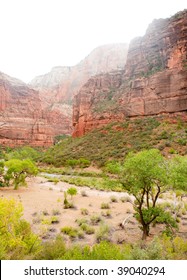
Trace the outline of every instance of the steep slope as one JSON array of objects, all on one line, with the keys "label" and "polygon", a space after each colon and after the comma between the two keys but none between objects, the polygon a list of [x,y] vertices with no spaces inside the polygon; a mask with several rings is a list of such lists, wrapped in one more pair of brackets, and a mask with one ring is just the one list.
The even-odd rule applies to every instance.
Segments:
[{"label": "steep slope", "polygon": [[0,144],[12,146],[27,144],[37,146],[50,146],[54,141],[54,137],[61,134],[71,135],[72,129],[72,95],[89,79],[91,75],[105,71],[109,71],[114,68],[121,68],[125,65],[128,46],[124,44],[111,45],[103,46],[96,49],[82,61],[77,65],[73,67],[54,67],[50,73],[35,78],[29,86],[16,79],[2,73],[0,73]]},{"label": "steep slope", "polygon": [[39,98],[38,92],[30,88],[22,82],[14,78],[12,78],[0,72],[0,145],[10,146],[23,145],[27,144],[35,146],[48,146],[53,143],[52,132],[47,122],[46,116],[41,107],[41,102]]},{"label": "steep slope", "polygon": [[107,45],[101,46],[92,51],[88,56],[75,66],[69,67],[60,66],[52,68],[51,72],[47,73],[47,74],[35,77],[30,83],[31,87],[40,91],[40,96],[51,103],[52,97],[55,102],[71,103],[72,98],[78,91],[81,87],[90,77],[103,72],[107,72],[116,69],[123,69],[125,65],[127,56],[128,46],[127,44],[111,44]]},{"label": "steep slope", "polygon": [[168,19],[154,20],[148,29],[144,37],[137,38],[132,41],[129,48],[126,65],[124,70],[98,75],[90,79],[81,89],[74,99],[73,114],[74,136],[81,136],[92,129],[115,120],[122,120],[127,117],[133,117],[178,112],[187,110],[187,10],[180,12]]},{"label": "steep slope", "polygon": [[82,85],[86,83],[89,78],[94,75],[99,73],[111,71],[113,69],[118,69],[124,68],[125,63],[127,54],[128,46],[127,44],[112,44],[110,45],[106,45],[99,47],[94,50],[83,60],[78,64],[74,66],[70,67],[55,67],[48,73],[44,75],[39,76],[35,78],[31,81],[30,86],[39,91],[39,94],[42,101],[42,105],[43,109],[48,110],[53,117],[54,128],[56,128],[55,133],[56,135],[63,134],[70,134],[72,131],[72,99],[74,95],[78,92]]}]

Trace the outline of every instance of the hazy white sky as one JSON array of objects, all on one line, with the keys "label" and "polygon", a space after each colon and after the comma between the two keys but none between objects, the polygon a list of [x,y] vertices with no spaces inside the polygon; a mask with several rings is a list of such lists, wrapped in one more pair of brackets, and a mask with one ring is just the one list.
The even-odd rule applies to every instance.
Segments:
[{"label": "hazy white sky", "polygon": [[187,7],[187,0],[0,0],[0,34],[1,38],[0,49],[0,71],[28,82],[37,75],[46,73],[54,66],[62,65],[67,66],[75,65],[92,51],[96,47],[104,44],[129,42],[133,37],[140,36],[144,34],[149,23],[155,18],[166,18]]}]

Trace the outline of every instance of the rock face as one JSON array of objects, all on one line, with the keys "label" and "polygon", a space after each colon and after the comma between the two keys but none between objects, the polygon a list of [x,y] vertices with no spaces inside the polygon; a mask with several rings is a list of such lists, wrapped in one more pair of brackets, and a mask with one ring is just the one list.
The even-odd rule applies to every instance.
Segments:
[{"label": "rock face", "polygon": [[41,106],[41,102],[39,98],[38,92],[34,90],[29,88],[26,84],[16,79],[10,77],[0,72],[0,145],[11,146],[24,145],[28,144],[34,146],[48,146],[53,143],[52,132],[47,122],[47,116],[42,110]]},{"label": "rock face", "polygon": [[102,72],[124,67],[126,60],[128,44],[117,44],[115,45],[108,45],[95,49],[93,52],[77,65],[73,67],[54,67],[50,73],[37,77],[28,85],[16,79],[2,73],[0,73],[0,144],[6,146],[11,146],[24,145],[28,144],[34,146],[48,146],[52,144],[56,135],[65,134],[71,134],[72,130],[72,97],[91,76]]},{"label": "rock face", "polygon": [[44,75],[36,77],[31,81],[30,86],[35,89],[39,91],[40,98],[42,101],[42,108],[50,113],[50,117],[49,121],[54,123],[55,135],[64,134],[71,134],[72,130],[72,98],[79,90],[88,80],[92,76],[103,72],[107,72],[113,69],[121,69],[125,66],[128,48],[128,44],[113,44],[111,45],[106,45],[99,47],[94,50],[83,60],[78,64],[74,66],[70,67],[55,67],[48,73]]},{"label": "rock face", "polygon": [[125,69],[120,71],[114,71],[106,74],[98,75],[90,79],[81,89],[74,99],[73,114],[73,121],[74,129],[73,136],[79,136],[84,135],[87,131],[112,121],[121,120],[127,117],[133,117],[158,114],[179,112],[187,110],[187,9],[168,19],[155,20],[148,28],[144,37],[137,38],[132,41],[129,47]]},{"label": "rock face", "polygon": [[78,92],[82,85],[84,85],[91,76],[102,73],[108,72],[115,69],[123,69],[125,65],[128,49],[128,44],[112,44],[101,46],[95,49],[84,59],[78,64],[74,66],[70,67],[66,67],[60,66],[52,68],[51,72],[47,73],[47,74],[35,77],[30,83],[31,87],[40,91],[40,96],[51,103],[51,99],[53,98],[55,102],[70,103],[74,95]]}]

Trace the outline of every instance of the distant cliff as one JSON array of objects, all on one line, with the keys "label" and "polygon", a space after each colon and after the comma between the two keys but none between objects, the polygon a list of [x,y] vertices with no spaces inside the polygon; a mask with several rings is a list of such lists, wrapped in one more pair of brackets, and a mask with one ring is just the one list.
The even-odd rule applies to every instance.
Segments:
[{"label": "distant cliff", "polygon": [[50,73],[37,77],[28,85],[20,81],[0,72],[0,144],[7,146],[15,146],[19,145],[48,146],[53,144],[55,135],[72,134],[72,97],[91,76],[99,73],[119,68],[124,68],[128,48],[128,44],[116,44],[99,47],[96,49],[76,66],[72,67],[54,67]]},{"label": "distant cliff", "polygon": [[47,120],[47,116],[42,110],[38,92],[30,88],[22,82],[16,79],[10,77],[0,72],[0,144],[6,146],[13,146],[30,144],[34,146],[48,146],[53,143],[52,132],[48,124]]},{"label": "distant cliff", "polygon": [[112,121],[121,120],[127,117],[131,117],[161,114],[179,112],[187,110],[187,10],[180,12],[168,19],[164,19],[154,20],[149,26],[144,37],[135,38],[130,44],[125,69],[103,74],[90,78],[88,82],[83,86],[74,98],[73,113],[74,136],[81,136],[92,129],[103,125]]}]

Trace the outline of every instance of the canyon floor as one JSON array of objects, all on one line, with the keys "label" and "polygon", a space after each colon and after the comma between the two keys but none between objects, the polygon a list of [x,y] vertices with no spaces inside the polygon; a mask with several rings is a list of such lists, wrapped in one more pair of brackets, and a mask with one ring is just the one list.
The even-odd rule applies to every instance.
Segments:
[{"label": "canyon floor", "polygon": [[[78,192],[76,196],[73,197],[73,203],[75,207],[71,209],[64,209],[64,191],[73,186],[64,182],[59,182],[56,184],[43,177],[38,176],[38,177],[28,180],[28,188],[22,187],[17,190],[14,190],[10,188],[4,188],[0,190],[0,197],[13,198],[23,204],[23,216],[31,225],[34,232],[38,234],[45,241],[54,239],[57,234],[63,234],[65,241],[69,244],[74,243],[87,244],[91,245],[97,242],[97,238],[98,234],[102,235],[102,229],[107,225],[109,229],[107,235],[110,240],[116,243],[131,242],[138,242],[141,238],[141,231],[137,222],[133,217],[133,210],[132,203],[123,201],[124,197],[132,199],[127,193],[119,192],[110,192],[94,190],[87,187],[76,187]],[[78,224],[82,219],[86,220],[86,223],[96,231],[92,234],[84,234],[84,236],[72,238],[60,232],[63,227],[72,227],[81,232],[80,226]],[[179,235],[187,239],[187,215],[185,215],[180,219],[179,228]],[[162,226],[157,226],[151,229],[150,236],[148,240],[159,234],[162,230]],[[103,203],[108,204],[109,209],[100,209]],[[124,229],[119,225],[125,221],[127,218]],[[112,202],[110,198],[115,198],[116,202]],[[96,222],[98,216],[101,221]],[[67,199],[71,202],[71,197]],[[87,213],[85,214],[85,208]]]}]

